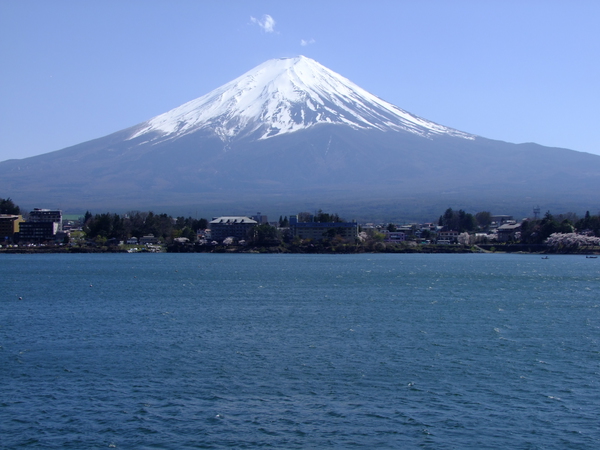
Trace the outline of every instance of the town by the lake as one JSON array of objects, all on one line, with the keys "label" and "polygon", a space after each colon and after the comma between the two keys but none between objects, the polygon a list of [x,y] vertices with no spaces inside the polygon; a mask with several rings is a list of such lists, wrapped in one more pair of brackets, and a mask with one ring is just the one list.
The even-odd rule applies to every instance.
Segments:
[{"label": "town by the lake", "polygon": [[578,253],[593,257],[600,252],[600,215],[591,215],[588,210],[583,217],[571,212],[554,215],[549,211],[541,213],[539,208],[533,208],[531,217],[521,218],[484,211],[473,214],[449,208],[431,222],[417,223],[362,223],[320,210],[280,216],[274,220],[263,214],[233,215],[208,218],[177,217],[151,212],[132,211],[124,214],[108,213],[93,214],[88,211],[83,215],[64,215],[61,210],[42,208],[24,211],[9,198],[0,200],[0,253],[70,252],[247,252],[270,253],[309,253],[418,252],[429,253],[494,252],[557,253]]}]

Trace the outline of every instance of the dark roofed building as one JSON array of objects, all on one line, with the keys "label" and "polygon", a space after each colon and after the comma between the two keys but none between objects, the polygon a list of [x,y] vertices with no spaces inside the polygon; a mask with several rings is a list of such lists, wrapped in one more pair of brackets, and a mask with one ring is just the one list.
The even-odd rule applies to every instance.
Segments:
[{"label": "dark roofed building", "polygon": [[220,242],[229,237],[232,237],[238,239],[246,239],[250,230],[259,223],[257,221],[245,216],[225,216],[221,217],[215,218],[208,224],[211,231],[211,239]]},{"label": "dark roofed building", "polygon": [[507,224],[501,225],[497,230],[498,242],[505,242],[515,240],[515,234],[521,231],[521,223],[515,224]]}]

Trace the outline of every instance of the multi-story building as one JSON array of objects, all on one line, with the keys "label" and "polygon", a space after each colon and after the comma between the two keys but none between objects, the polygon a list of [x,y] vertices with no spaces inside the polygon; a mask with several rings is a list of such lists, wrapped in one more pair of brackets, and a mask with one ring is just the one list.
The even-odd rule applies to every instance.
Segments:
[{"label": "multi-story building", "polygon": [[384,236],[384,242],[393,243],[397,243],[404,242],[406,239],[406,233],[402,231],[398,231],[392,232],[386,230],[383,232]]},{"label": "multi-story building", "polygon": [[40,223],[49,222],[58,223],[58,231],[62,231],[62,211],[58,210],[53,210],[36,208],[29,213],[28,221],[33,222]]},{"label": "multi-story building", "polygon": [[452,230],[448,230],[450,231],[440,231],[437,236],[437,243],[440,244],[447,244],[456,243],[458,239],[458,237],[460,233],[458,231]]},{"label": "multi-story building", "polygon": [[334,233],[346,239],[354,239],[358,237],[358,224],[355,222],[298,222],[298,216],[292,215],[289,220],[290,224],[290,230],[294,238],[318,240],[321,240],[325,238],[330,230],[335,230]]},{"label": "multi-story building", "polygon": [[159,243],[159,239],[152,234],[150,234],[139,238],[139,244],[144,245],[154,245]]},{"label": "multi-story building", "polygon": [[516,223],[511,215],[491,215],[490,218],[491,219],[491,223],[490,227],[493,228],[497,228],[503,225],[508,223],[512,224]]},{"label": "multi-story building", "polygon": [[516,239],[516,234],[521,232],[521,228],[522,224],[518,223],[510,224],[512,223],[506,223],[497,228],[497,232],[498,242],[507,242]]},{"label": "multi-story building", "polygon": [[58,232],[62,232],[62,211],[58,210],[52,210],[36,208],[29,213],[29,219],[25,222],[20,222],[19,241],[40,242],[55,239]]},{"label": "multi-story building", "polygon": [[21,215],[0,214],[0,243],[3,241],[12,240],[15,233],[19,233],[19,224],[23,222],[23,219]]},{"label": "multi-story building", "polygon": [[55,222],[33,222],[28,221],[20,223],[19,241],[36,242],[41,242],[55,239],[58,229],[58,224]]},{"label": "multi-story building", "polygon": [[247,239],[249,231],[259,223],[257,221],[245,216],[224,216],[222,217],[214,218],[209,224],[211,232],[211,239],[220,242],[229,237],[232,237],[238,239]]},{"label": "multi-story building", "polygon": [[258,224],[267,224],[268,222],[268,217],[258,212],[257,214],[251,217],[251,219],[255,220]]}]

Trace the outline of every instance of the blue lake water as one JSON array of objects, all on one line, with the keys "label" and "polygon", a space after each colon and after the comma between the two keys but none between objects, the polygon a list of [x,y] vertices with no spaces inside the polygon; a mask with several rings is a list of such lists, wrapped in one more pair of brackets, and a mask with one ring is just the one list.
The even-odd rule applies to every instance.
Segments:
[{"label": "blue lake water", "polygon": [[546,260],[534,255],[385,255],[102,254],[98,255],[0,255],[0,448],[120,448],[125,449],[270,448],[600,449],[600,261],[579,256],[556,256]]}]

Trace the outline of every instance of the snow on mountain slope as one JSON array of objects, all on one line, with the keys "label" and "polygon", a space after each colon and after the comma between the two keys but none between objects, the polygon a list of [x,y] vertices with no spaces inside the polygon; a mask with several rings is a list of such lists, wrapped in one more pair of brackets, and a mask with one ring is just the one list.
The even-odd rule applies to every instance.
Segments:
[{"label": "snow on mountain slope", "polygon": [[435,135],[445,135],[474,140],[474,136],[424,120],[374,96],[345,78],[309,58],[300,57],[269,60],[236,79],[205,95],[140,124],[129,140],[150,133],[158,132],[159,136],[152,139],[172,139],[202,129],[211,129],[224,141],[255,134],[256,139],[263,139],[282,134],[289,133],[323,123],[346,125],[356,129],[376,129],[384,131],[404,131],[427,137]]}]

